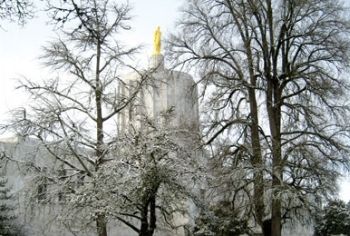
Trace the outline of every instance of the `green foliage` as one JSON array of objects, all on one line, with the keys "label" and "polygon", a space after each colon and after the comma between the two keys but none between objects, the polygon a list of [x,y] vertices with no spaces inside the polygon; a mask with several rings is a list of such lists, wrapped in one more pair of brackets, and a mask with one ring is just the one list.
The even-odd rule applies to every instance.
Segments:
[{"label": "green foliage", "polygon": [[316,218],[315,232],[315,236],[338,235],[342,234],[350,236],[350,205],[348,202],[347,206],[342,200],[336,200],[328,203],[328,205],[323,209],[321,214]]},{"label": "green foliage", "polygon": [[209,208],[209,211],[206,211],[199,216],[196,220],[196,225],[194,231],[194,235],[199,236],[209,236],[213,235],[218,236],[236,236],[244,234],[250,231],[248,224],[248,220],[239,216],[232,208],[230,202],[226,201],[221,201],[214,205]]},{"label": "green foliage", "polygon": [[16,219],[15,208],[13,204],[13,196],[10,192],[11,189],[6,185],[8,181],[6,177],[0,177],[0,235],[3,236],[17,236],[22,235],[18,226],[14,223]]}]

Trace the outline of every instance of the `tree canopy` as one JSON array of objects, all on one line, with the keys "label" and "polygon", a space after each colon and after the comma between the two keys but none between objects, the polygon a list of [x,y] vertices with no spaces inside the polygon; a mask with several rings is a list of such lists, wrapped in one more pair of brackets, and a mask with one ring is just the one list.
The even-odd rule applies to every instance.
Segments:
[{"label": "tree canopy", "polygon": [[315,230],[315,236],[338,235],[342,234],[345,235],[350,235],[350,210],[349,203],[345,205],[345,202],[341,200],[332,200],[322,209],[316,217]]},{"label": "tree canopy", "polygon": [[[271,228],[273,236],[281,235],[282,224],[292,218],[302,220],[305,213],[314,211],[321,200],[335,193],[337,177],[344,167],[349,168],[349,126],[347,120],[349,108],[346,98],[348,91],[347,69],[349,65],[349,19],[341,1],[322,0],[293,1],[289,0],[280,1],[266,0],[221,0],[217,1],[193,0],[185,4],[182,17],[179,23],[179,33],[170,37],[169,49],[172,53],[175,65],[181,65],[197,71],[203,86],[202,92],[208,111],[206,131],[207,143],[216,146],[213,160],[220,163],[226,169],[229,164],[232,170],[223,181],[232,180],[232,176],[244,169],[246,172],[238,190],[245,193],[250,189],[251,203],[255,210],[252,216],[262,228],[264,219],[271,218]],[[238,189],[232,188],[232,198]]]},{"label": "tree canopy", "polygon": [[9,0],[11,1],[6,0],[2,0],[1,2],[0,0],[0,16],[1,24],[6,21],[11,22],[17,22],[20,24],[24,24],[27,20],[33,16],[34,6],[33,1],[29,0]]}]

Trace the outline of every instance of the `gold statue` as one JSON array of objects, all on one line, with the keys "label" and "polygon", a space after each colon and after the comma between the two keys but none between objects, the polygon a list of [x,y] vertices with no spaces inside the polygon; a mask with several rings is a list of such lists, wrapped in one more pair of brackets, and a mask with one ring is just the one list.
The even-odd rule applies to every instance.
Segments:
[{"label": "gold statue", "polygon": [[160,55],[161,53],[160,54],[161,48],[161,34],[160,27],[159,25],[154,33],[154,50],[153,54],[156,55]]}]

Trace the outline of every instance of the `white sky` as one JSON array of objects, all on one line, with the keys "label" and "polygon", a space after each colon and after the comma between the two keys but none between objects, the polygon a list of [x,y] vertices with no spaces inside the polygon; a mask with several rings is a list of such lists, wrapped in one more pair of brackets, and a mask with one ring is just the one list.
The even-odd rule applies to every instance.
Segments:
[{"label": "white sky", "polygon": [[[26,102],[20,92],[15,90],[16,80],[22,77],[26,77],[35,80],[45,78],[48,74],[44,67],[42,67],[38,58],[41,53],[41,48],[45,43],[51,39],[55,38],[55,34],[52,30],[52,26],[46,25],[46,15],[42,13],[34,19],[28,22],[24,27],[20,27],[15,24],[10,24],[4,25],[5,30],[0,30],[0,79],[1,83],[0,88],[0,124],[6,120],[9,110],[20,106],[24,106]],[[179,15],[179,8],[185,0],[130,0],[130,4],[134,7],[132,13],[134,17],[132,24],[133,29],[127,37],[127,42],[132,45],[145,44],[144,52],[140,54],[140,61],[144,63],[151,54],[154,30],[159,24],[164,36],[175,28],[175,23],[176,19]],[[340,197],[346,201],[350,201],[350,178],[344,178],[341,182]]]},{"label": "white sky", "polygon": [[[35,19],[31,20],[23,27],[18,26],[15,24],[5,24],[2,31],[0,28],[0,79],[1,83],[0,90],[0,122],[3,122],[7,115],[9,110],[19,106],[25,105],[24,97],[17,91],[14,88],[17,84],[16,80],[22,77],[26,77],[32,80],[42,79],[49,75],[47,71],[40,63],[38,59],[41,53],[41,48],[47,42],[56,37],[51,26],[46,24],[47,20],[45,13],[40,12]],[[150,55],[152,50],[153,34],[155,29],[159,24],[164,36],[174,28],[176,19],[179,14],[179,9],[184,0],[129,0],[130,4],[133,8],[131,13],[134,18],[131,23],[132,29],[126,37],[126,42],[134,46],[141,44],[145,46],[143,51],[140,55],[140,63],[145,63]]]}]

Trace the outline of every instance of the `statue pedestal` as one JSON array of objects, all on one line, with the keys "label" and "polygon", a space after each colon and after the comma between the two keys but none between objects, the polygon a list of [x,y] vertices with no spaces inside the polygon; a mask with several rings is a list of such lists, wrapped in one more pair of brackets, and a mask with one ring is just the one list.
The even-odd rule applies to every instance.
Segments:
[{"label": "statue pedestal", "polygon": [[164,69],[164,56],[161,54],[155,54],[151,56],[149,63],[149,68],[152,69],[156,70],[160,69],[160,70]]}]

